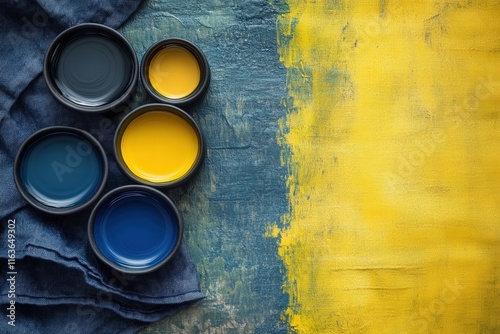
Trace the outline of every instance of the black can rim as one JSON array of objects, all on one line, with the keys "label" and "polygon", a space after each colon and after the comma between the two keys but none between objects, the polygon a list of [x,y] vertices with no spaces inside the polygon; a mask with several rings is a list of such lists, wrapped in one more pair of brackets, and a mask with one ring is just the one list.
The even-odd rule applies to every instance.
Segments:
[{"label": "black can rim", "polygon": [[[184,107],[193,104],[202,98],[206,93],[209,87],[211,78],[211,70],[207,59],[205,55],[198,46],[187,40],[179,38],[168,38],[159,41],[150,46],[143,56],[140,71],[141,82],[149,94],[158,101],[164,103],[180,107]],[[177,99],[172,99],[164,96],[154,89],[148,78],[149,69],[149,65],[152,59],[157,52],[162,49],[171,46],[179,46],[189,51],[196,59],[200,68],[200,82],[197,87],[192,93],[185,97]]]}]

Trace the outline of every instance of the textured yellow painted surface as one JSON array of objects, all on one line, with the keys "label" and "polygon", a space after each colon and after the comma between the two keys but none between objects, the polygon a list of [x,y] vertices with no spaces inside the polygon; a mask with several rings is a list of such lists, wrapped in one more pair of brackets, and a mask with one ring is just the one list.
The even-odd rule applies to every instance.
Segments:
[{"label": "textured yellow painted surface", "polygon": [[278,51],[288,73],[287,82],[290,98],[285,100],[290,115],[281,123],[280,143],[283,148],[283,163],[289,166],[290,212],[280,229],[271,228],[268,234],[279,238],[280,253],[286,268],[285,292],[291,295],[285,317],[292,328],[302,333],[499,333],[500,329],[500,127],[499,121],[500,89],[500,3],[496,1],[304,1],[288,0],[289,13],[280,14],[277,24]]}]

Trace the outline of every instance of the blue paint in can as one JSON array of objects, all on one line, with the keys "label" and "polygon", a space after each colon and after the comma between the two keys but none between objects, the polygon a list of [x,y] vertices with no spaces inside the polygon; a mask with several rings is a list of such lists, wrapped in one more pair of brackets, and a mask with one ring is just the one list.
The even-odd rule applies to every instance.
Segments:
[{"label": "blue paint in can", "polygon": [[102,157],[97,151],[93,143],[76,133],[60,131],[43,135],[28,146],[24,154],[20,159],[19,175],[22,186],[27,193],[38,202],[46,206],[56,208],[68,208],[77,206],[90,200],[97,193],[103,182],[105,172]]},{"label": "blue paint in can", "polygon": [[125,186],[109,193],[99,202],[91,216],[89,227],[89,239],[94,250],[99,258],[116,269],[125,272],[147,272],[155,269],[167,261],[173,254],[180,243],[182,230],[179,214],[170,200],[160,192],[145,186]]}]

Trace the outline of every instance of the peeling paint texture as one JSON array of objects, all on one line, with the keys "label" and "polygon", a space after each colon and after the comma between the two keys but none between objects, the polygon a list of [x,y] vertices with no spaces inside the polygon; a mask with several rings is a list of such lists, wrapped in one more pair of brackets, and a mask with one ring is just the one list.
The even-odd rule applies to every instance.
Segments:
[{"label": "peeling paint texture", "polygon": [[282,10],[277,22],[278,52],[286,68],[289,97],[284,101],[289,114],[281,120],[282,162],[288,169],[290,212],[284,215],[280,226],[270,227],[267,233],[278,237],[280,255],[285,263],[287,279],[284,288],[290,299],[284,317],[294,331],[304,333],[500,333],[500,125],[499,121],[500,89],[500,4],[496,1],[305,1],[289,0],[273,4]]}]

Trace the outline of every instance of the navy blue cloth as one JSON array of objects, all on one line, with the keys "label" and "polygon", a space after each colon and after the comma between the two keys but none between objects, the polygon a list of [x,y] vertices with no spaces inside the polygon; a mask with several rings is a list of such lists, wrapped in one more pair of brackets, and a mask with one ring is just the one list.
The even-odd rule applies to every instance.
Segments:
[{"label": "navy blue cloth", "polygon": [[[28,206],[16,189],[13,178],[13,162],[21,143],[36,130],[53,125],[74,126],[90,132],[101,142],[109,158],[109,176],[105,191],[130,183],[119,170],[112,154],[112,140],[117,123],[123,114],[111,115],[85,115],[65,107],[52,97],[43,79],[42,66],[45,51],[55,36],[68,27],[84,22],[97,22],[116,28],[136,10],[140,1],[128,0],[84,0],[80,1],[58,0],[40,0],[34,1],[11,0],[3,1],[0,16],[0,248],[0,273],[1,289],[0,333],[134,333],[148,323],[159,320],[204,297],[200,290],[195,267],[186,247],[183,243],[174,259],[165,266],[151,274],[132,276],[114,272],[97,260],[89,246],[86,233],[87,220],[91,209],[67,216],[54,216],[42,213]],[[15,244],[15,262],[8,262],[9,250]],[[14,242],[9,242],[8,235],[15,233]],[[11,301],[15,301],[15,311],[9,310]],[[14,312],[15,326],[9,323]]]}]

